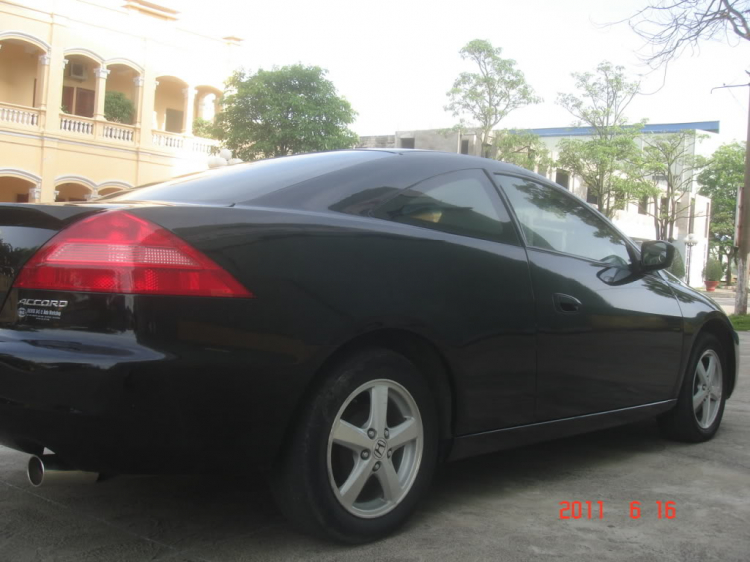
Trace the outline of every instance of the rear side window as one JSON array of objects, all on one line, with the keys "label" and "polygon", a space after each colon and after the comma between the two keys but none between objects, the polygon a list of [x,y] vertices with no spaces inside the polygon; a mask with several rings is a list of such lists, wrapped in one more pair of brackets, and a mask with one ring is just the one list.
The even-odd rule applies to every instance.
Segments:
[{"label": "rear side window", "polygon": [[259,161],[191,174],[160,183],[140,187],[127,192],[104,198],[109,201],[160,201],[189,203],[224,204],[244,203],[295,184],[339,170],[381,158],[396,157],[386,152],[352,151],[345,151],[292,156]]},{"label": "rear side window", "polygon": [[519,243],[508,214],[494,187],[482,170],[463,170],[433,177],[404,190],[377,209],[373,214],[378,218],[464,236],[518,245]]}]

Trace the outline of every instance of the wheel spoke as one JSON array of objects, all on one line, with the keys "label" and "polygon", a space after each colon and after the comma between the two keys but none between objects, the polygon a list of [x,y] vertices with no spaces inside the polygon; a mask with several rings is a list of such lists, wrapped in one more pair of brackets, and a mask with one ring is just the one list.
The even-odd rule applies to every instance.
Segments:
[{"label": "wheel spoke", "polygon": [[698,362],[697,370],[696,371],[700,379],[701,384],[708,385],[708,378],[705,367],[704,366],[702,360]]},{"label": "wheel spoke", "polygon": [[369,428],[374,428],[377,432],[378,436],[382,436],[386,425],[388,405],[388,387],[384,385],[379,385],[372,388],[370,391],[371,404],[370,409],[370,414],[367,426]]},{"label": "wheel spoke", "polygon": [[716,372],[716,360],[712,357],[708,357],[709,364],[706,370],[708,384],[711,385],[713,384]]},{"label": "wheel spoke", "polygon": [[350,507],[354,504],[372,473],[372,462],[359,460],[349,476],[339,490],[342,502],[345,506]]},{"label": "wheel spoke", "polygon": [[395,469],[390,459],[386,459],[382,464],[381,468],[375,474],[379,481],[382,488],[385,500],[390,501],[396,501],[402,496],[402,487]]},{"label": "wheel spoke", "polygon": [[710,395],[713,400],[718,402],[721,398],[721,390],[715,387],[711,390]]},{"label": "wheel spoke", "polygon": [[356,452],[370,448],[372,443],[365,431],[343,420],[339,420],[333,432],[333,442],[343,446]]},{"label": "wheel spoke", "polygon": [[414,418],[409,418],[397,426],[390,429],[390,436],[388,440],[388,446],[392,449],[396,449],[415,439],[419,436],[418,426]]},{"label": "wheel spoke", "polygon": [[701,406],[701,405],[706,399],[708,392],[704,390],[700,389],[694,396],[693,401],[693,407],[696,412]]},{"label": "wheel spoke", "polygon": [[705,401],[703,405],[703,409],[701,422],[704,428],[708,426],[709,417],[711,401],[710,396],[706,396]]}]

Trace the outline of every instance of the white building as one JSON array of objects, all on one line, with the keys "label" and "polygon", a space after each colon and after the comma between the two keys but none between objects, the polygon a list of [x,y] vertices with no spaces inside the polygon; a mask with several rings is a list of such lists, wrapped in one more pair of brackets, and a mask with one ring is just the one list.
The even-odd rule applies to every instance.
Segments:
[{"label": "white building", "polygon": [[[686,264],[686,280],[690,285],[698,287],[703,285],[703,271],[708,255],[708,234],[711,200],[698,194],[700,187],[695,176],[687,184],[687,188],[678,201],[678,219],[673,230],[672,237]],[[418,131],[398,131],[393,135],[361,137],[359,146],[373,148],[414,148],[477,155],[481,154],[478,131],[472,130],[455,131],[437,130],[422,130]],[[718,146],[719,121],[704,122],[645,125],[640,141],[642,146],[644,135],[660,135],[673,134],[685,130],[692,130],[709,138],[692,144],[686,152],[688,156],[709,156]],[[624,210],[615,211],[614,223],[627,235],[637,242],[657,238],[653,215],[655,202],[629,203]],[[541,138],[549,150],[554,161],[558,155],[558,144],[561,139],[574,137],[583,140],[591,138],[591,128],[587,127],[536,128],[529,130]],[[581,180],[562,169],[539,170],[539,172],[595,206],[596,201],[588,192],[588,188]],[[685,239],[690,233],[694,242],[692,246],[685,245]]]}]

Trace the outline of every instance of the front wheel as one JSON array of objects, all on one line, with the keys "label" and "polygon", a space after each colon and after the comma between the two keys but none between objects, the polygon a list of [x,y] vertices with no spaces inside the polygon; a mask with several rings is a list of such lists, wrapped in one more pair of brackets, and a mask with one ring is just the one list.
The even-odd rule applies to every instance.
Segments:
[{"label": "front wheel", "polygon": [[693,349],[676,407],[659,418],[660,426],[665,436],[687,442],[701,442],[711,439],[717,432],[721,422],[725,405],[726,363],[724,351],[718,339],[710,334],[702,334],[698,339]]},{"label": "front wheel", "polygon": [[418,369],[405,357],[385,349],[371,349],[351,357],[334,367],[311,398],[279,467],[275,489],[279,506],[291,521],[306,531],[350,543],[364,542],[380,538],[396,529],[412,512],[419,498],[429,485],[437,460],[437,439],[435,406],[429,388]]}]

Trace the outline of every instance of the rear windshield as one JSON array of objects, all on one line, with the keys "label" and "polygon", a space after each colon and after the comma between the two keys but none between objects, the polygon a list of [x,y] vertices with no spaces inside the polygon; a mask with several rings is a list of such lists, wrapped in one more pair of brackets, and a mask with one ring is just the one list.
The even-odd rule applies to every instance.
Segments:
[{"label": "rear windshield", "polygon": [[190,174],[159,183],[147,185],[99,199],[110,201],[160,201],[189,203],[230,204],[247,202],[264,195],[319,176],[375,159],[391,156],[391,153],[371,151],[346,151],[342,152],[321,153],[284,157],[242,164]]}]

